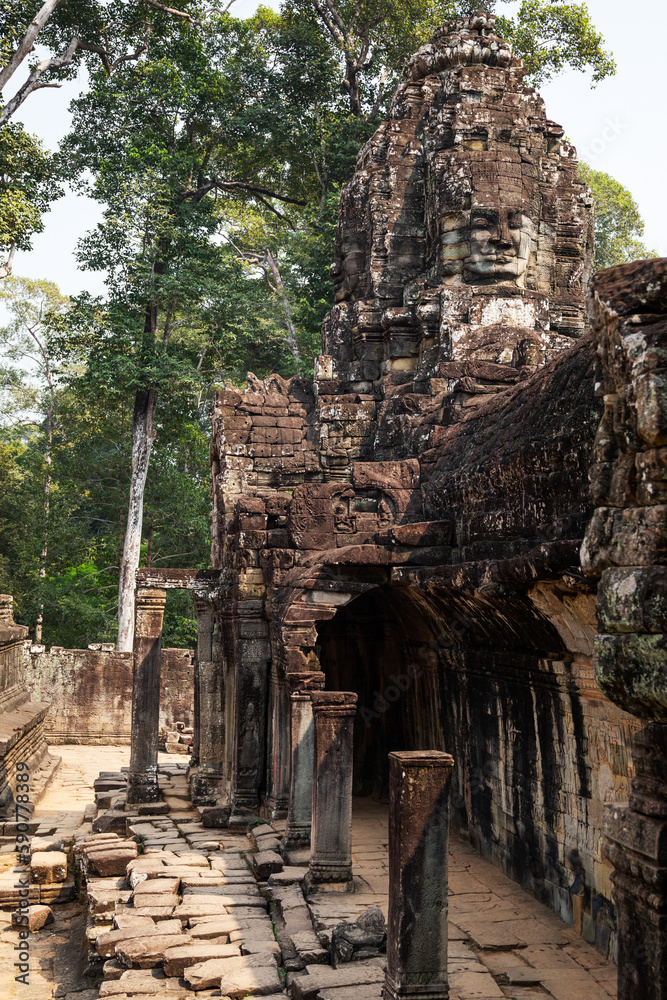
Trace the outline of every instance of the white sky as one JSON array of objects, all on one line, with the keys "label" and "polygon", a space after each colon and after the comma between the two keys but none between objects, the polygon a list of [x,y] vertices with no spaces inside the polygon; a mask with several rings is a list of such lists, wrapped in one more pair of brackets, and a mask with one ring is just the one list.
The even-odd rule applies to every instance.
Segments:
[{"label": "white sky", "polygon": [[[626,0],[587,0],[594,24],[601,31],[618,64],[617,75],[592,89],[586,76],[570,71],[541,90],[549,117],[561,124],[583,158],[595,168],[609,173],[632,191],[646,223],[646,244],[667,257],[667,206],[665,198],[665,165],[667,161],[667,144],[664,117],[664,39],[667,35],[667,6],[663,0],[635,0],[630,6]],[[55,203],[45,220],[45,231],[33,239],[33,252],[16,254],[14,274],[55,281],[64,293],[73,294],[84,289],[103,292],[103,275],[78,270],[74,254],[79,237],[94,226],[100,215],[96,203],[71,194]],[[29,96],[19,116],[29,130],[40,137],[48,148],[54,149],[69,127],[68,105],[81,86],[75,82],[65,84],[60,90],[49,89]],[[258,4],[253,0],[237,0],[232,11],[238,16],[247,16]],[[514,1],[507,9],[519,6]]]}]

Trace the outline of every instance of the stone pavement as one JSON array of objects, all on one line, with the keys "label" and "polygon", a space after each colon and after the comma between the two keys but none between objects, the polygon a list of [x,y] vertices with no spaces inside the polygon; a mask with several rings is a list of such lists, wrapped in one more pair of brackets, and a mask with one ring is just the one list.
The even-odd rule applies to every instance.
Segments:
[{"label": "stone pavement", "polygon": [[[132,819],[127,834],[137,839],[142,855],[126,868],[129,879],[94,875],[94,852],[88,877],[89,913],[77,902],[54,906],[55,923],[30,936],[31,971],[29,987],[13,983],[15,933],[9,929],[9,911],[0,912],[0,994],[3,998],[91,1000],[106,996],[124,998],[167,994],[164,1000],[184,1000],[189,997],[265,995],[267,1000],[314,1000],[380,1000],[383,978],[383,955],[330,968],[329,946],[334,929],[376,906],[387,912],[387,808],[369,799],[356,799],[353,822],[354,893],[321,893],[307,906],[300,886],[305,870],[283,866],[275,852],[283,825],[257,827],[248,837],[204,828],[188,800],[183,757],[161,754],[161,788],[170,812]],[[604,1000],[615,995],[615,969],[548,910],[454,836],[450,846],[450,1000]],[[64,766],[37,812],[37,819],[48,826],[68,813],[80,821],[76,840],[90,834],[91,824],[83,821],[85,805],[93,799],[92,783],[100,771],[109,772],[127,764],[129,747],[59,747]],[[107,834],[90,841],[99,851]]]},{"label": "stone pavement", "polygon": [[[72,901],[64,903],[47,902],[52,906],[54,921],[29,937],[30,968],[28,984],[16,983],[15,976],[20,973],[15,969],[17,934],[11,927],[11,909],[5,902],[0,910],[0,997],[4,1000],[50,1000],[54,997],[82,1000],[96,1000],[98,993],[93,981],[84,974],[88,965],[85,939],[87,916],[87,908],[75,899],[75,893],[64,892],[72,897]],[[84,822],[84,814],[93,799],[93,782],[101,770],[129,764],[129,747],[72,745],[51,747],[51,755],[62,757],[61,765],[35,809],[33,821],[44,829],[58,831],[65,841],[71,841],[75,834],[91,830],[91,822]],[[16,857],[7,846],[0,855],[0,892],[4,884],[12,888],[18,881],[12,870]],[[160,754],[160,761],[183,761],[180,755]],[[74,879],[70,877],[65,888],[73,885]]]},{"label": "stone pavement", "polygon": [[[604,1000],[616,996],[616,968],[553,913],[491,864],[483,859],[461,838],[453,834],[450,841],[449,876],[450,962],[450,1000],[489,1000],[502,997],[523,1000]],[[368,905],[379,905],[387,913],[388,872],[387,843],[388,816],[387,807],[367,798],[355,800],[353,819],[352,846],[355,881],[355,908],[363,898]]]}]

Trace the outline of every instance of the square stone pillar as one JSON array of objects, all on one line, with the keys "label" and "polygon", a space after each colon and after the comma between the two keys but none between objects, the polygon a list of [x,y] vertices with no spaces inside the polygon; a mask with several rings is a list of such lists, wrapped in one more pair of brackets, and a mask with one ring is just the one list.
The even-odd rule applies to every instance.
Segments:
[{"label": "square stone pillar", "polygon": [[389,901],[386,978],[384,992],[385,1000],[405,998],[446,1000],[449,996],[447,972],[448,940],[448,872],[449,804],[454,760],[449,754],[436,751],[390,752],[389,871]]},{"label": "square stone pillar", "polygon": [[199,764],[199,669],[197,656],[195,656],[193,667],[193,732],[192,747],[188,770],[189,776]]},{"label": "square stone pillar", "polygon": [[290,702],[284,674],[280,675],[273,664],[269,681],[269,714],[268,747],[269,751],[267,811],[270,822],[285,818],[288,811],[291,745],[290,734]]},{"label": "square stone pillar", "polygon": [[155,588],[139,588],[136,593],[136,623],[135,630],[132,704],[131,749],[127,797],[128,803],[156,802],[159,797],[157,770],[159,735],[161,640],[166,590]]},{"label": "square stone pillar", "polygon": [[314,767],[312,781],[312,818],[311,851],[308,878],[308,888],[347,890],[352,888],[351,825],[353,771],[353,737],[357,698],[356,692],[313,691],[311,695],[314,723]]},{"label": "square stone pillar", "polygon": [[299,690],[292,693],[290,698],[291,718],[290,722],[291,738],[291,769],[287,818],[283,849],[286,858],[290,861],[290,853],[310,851],[313,792],[314,745],[314,726],[311,693],[304,690]]},{"label": "square stone pillar", "polygon": [[198,730],[198,768],[192,779],[192,801],[198,805],[214,805],[225,791],[224,758],[225,725],[222,665],[213,659],[213,634],[215,623],[214,611],[207,595],[193,593],[197,615],[198,631],[197,654],[197,696],[199,721]]}]

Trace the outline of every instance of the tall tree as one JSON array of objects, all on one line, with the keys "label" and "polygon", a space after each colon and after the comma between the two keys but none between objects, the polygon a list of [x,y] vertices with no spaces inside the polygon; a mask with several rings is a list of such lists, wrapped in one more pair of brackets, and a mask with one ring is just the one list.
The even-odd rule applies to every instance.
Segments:
[{"label": "tall tree", "polygon": [[126,63],[109,80],[98,75],[87,94],[74,103],[74,129],[63,145],[63,155],[75,172],[91,171],[93,182],[79,181],[104,207],[103,223],[83,241],[80,258],[85,267],[107,270],[111,326],[129,350],[116,355],[133,387],[132,458],[127,519],[119,586],[119,650],[132,649],[134,609],[134,576],[140,560],[144,496],[151,452],[156,435],[155,416],[161,386],[193,376],[190,361],[171,346],[172,322],[179,309],[213,296],[223,250],[216,238],[221,222],[218,199],[250,199],[278,218],[285,219],[285,207],[302,203],[293,188],[300,186],[282,175],[271,146],[271,117],[261,98],[270,83],[266,52],[275,15],[266,12],[249,21],[238,21],[224,14],[196,32],[183,25],[176,27],[146,62]]},{"label": "tall tree", "polygon": [[[40,428],[43,448],[43,496],[38,578],[40,588],[45,580],[48,554],[54,433],[57,418],[56,405],[58,385],[63,373],[58,367],[52,349],[50,334],[58,316],[66,310],[68,303],[52,282],[11,278],[0,286],[0,301],[8,311],[9,321],[0,331],[0,344],[4,357],[0,373],[3,402],[4,424]],[[42,642],[43,600],[40,604],[35,627],[35,642]]]},{"label": "tall tree", "polygon": [[47,154],[39,140],[27,133],[21,125],[11,124],[0,129],[0,249],[7,255],[5,263],[0,266],[0,278],[5,278],[12,273],[14,255],[17,250],[30,250],[31,236],[43,229],[42,215],[52,201],[63,193],[57,181],[57,171],[52,157]]},{"label": "tall tree", "polygon": [[[0,0],[0,91],[4,91],[28,60],[28,75],[0,110],[0,127],[7,122],[30,95],[42,89],[60,86],[63,79],[72,78],[83,60],[92,68],[98,65],[109,75],[125,63],[141,59],[156,39],[177,20],[198,27],[211,8],[195,0],[185,0],[176,7],[153,0],[117,0],[111,5],[103,0],[22,0],[19,6],[15,0]],[[44,50],[44,58],[28,58],[35,53],[36,44]]]},{"label": "tall tree", "polygon": [[[326,38],[337,54],[340,67],[340,84],[348,99],[350,112],[357,117],[375,117],[392,91],[410,56],[444,22],[480,9],[479,0],[286,0],[283,9],[285,15],[308,23]],[[581,70],[590,70],[595,83],[616,71],[613,60],[605,50],[602,37],[593,25],[585,3],[569,3],[564,0],[523,0],[514,17],[503,16],[503,4],[512,0],[488,0],[481,7],[499,15],[498,32],[514,43],[517,53],[522,56],[533,84],[540,85],[568,66]]]}]

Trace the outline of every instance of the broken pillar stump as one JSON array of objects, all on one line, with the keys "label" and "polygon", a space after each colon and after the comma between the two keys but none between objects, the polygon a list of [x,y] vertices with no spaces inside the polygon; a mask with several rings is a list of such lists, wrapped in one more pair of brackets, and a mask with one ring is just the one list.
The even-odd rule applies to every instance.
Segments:
[{"label": "broken pillar stump", "polygon": [[448,939],[448,874],[449,804],[454,760],[449,754],[437,750],[389,753],[390,769],[389,853],[389,902],[387,948],[387,969],[384,991],[385,1000],[399,1000],[404,997],[445,1000],[449,997],[447,971]]}]

